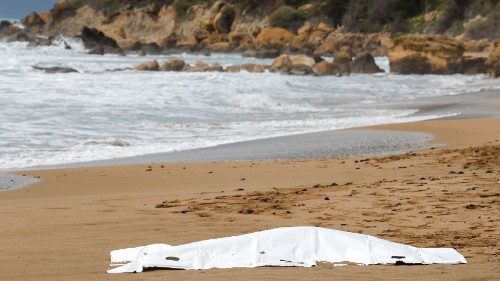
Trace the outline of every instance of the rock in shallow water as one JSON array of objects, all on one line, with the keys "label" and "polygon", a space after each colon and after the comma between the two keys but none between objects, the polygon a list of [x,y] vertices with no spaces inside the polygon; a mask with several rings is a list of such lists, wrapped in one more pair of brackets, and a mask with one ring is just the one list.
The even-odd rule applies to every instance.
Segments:
[{"label": "rock in shallow water", "polygon": [[59,67],[61,66],[50,67],[32,66],[35,70],[43,71],[43,72],[52,74],[57,73],[77,73],[79,72],[75,69],[68,67]]},{"label": "rock in shallow water", "polygon": [[184,68],[186,64],[183,60],[179,59],[174,59],[164,62],[160,68],[160,70],[165,71],[182,71]]},{"label": "rock in shallow water", "polygon": [[384,72],[384,71],[379,68],[375,62],[375,61],[372,55],[368,53],[356,57],[353,62],[352,60],[351,67],[351,69],[352,73],[367,73],[365,74]]},{"label": "rock in shallow water", "polygon": [[134,67],[135,70],[144,71],[158,71],[160,67],[158,62],[155,60],[151,60],[143,63],[139,64]]},{"label": "rock in shallow water", "polygon": [[203,62],[199,61],[197,61],[193,66],[187,65],[184,67],[184,71],[189,72],[220,72],[224,71],[223,67],[217,63],[212,63],[214,64],[209,65]]},{"label": "rock in shallow water", "polygon": [[333,63],[325,61],[323,61],[316,64],[312,67],[313,74],[316,76],[335,75],[339,74],[338,73],[338,66]]}]

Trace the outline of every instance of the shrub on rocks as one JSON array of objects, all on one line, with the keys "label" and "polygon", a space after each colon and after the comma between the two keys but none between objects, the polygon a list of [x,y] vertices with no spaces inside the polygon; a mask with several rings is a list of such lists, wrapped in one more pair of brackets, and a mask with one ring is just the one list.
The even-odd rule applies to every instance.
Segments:
[{"label": "shrub on rocks", "polygon": [[289,6],[281,6],[275,11],[270,15],[270,22],[272,26],[277,27],[285,28],[291,31],[297,31],[309,17],[308,12],[299,11]]},{"label": "shrub on rocks", "polygon": [[175,0],[173,3],[173,5],[176,11],[177,15],[182,16],[186,14],[187,12],[193,5],[198,4],[202,2],[201,0]]}]

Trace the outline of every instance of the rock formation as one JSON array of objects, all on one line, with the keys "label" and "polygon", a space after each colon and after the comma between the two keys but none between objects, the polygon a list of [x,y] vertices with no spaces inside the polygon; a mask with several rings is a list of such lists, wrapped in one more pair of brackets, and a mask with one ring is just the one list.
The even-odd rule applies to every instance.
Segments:
[{"label": "rock formation", "polygon": [[463,57],[461,73],[468,75],[475,75],[480,74],[487,73],[487,66],[486,64],[487,58],[483,57],[465,56]]},{"label": "rock formation", "polygon": [[163,63],[160,68],[161,71],[182,71],[186,65],[186,64],[183,60],[179,59],[173,59]]},{"label": "rock formation", "polygon": [[285,74],[302,75],[312,74],[312,68],[316,63],[314,58],[304,55],[293,55],[291,56],[284,54],[275,59],[272,63],[271,68],[273,71]]},{"label": "rock formation", "polygon": [[491,51],[487,60],[488,72],[489,75],[493,77],[500,77],[500,40],[496,40],[493,44],[493,46],[492,51]]},{"label": "rock formation", "polygon": [[464,50],[464,46],[457,41],[447,37],[436,35],[432,36],[426,35],[405,35],[394,40],[394,45],[390,50],[388,55],[389,59],[391,72],[402,74],[452,74],[461,72],[462,61]]},{"label": "rock formation", "polygon": [[135,70],[144,71],[158,71],[160,68],[159,63],[155,60],[151,60],[143,63],[139,64],[134,67]]},{"label": "rock formation", "polygon": [[52,74],[59,73],[77,73],[79,72],[75,69],[68,67],[55,66],[53,67],[34,66],[33,66],[31,67],[36,70],[43,71],[43,72]]},{"label": "rock formation", "polygon": [[378,67],[372,55],[368,53],[359,56],[354,59],[351,64],[351,69],[352,73],[368,73],[366,74],[384,72],[383,70]]},{"label": "rock formation", "polygon": [[[160,54],[175,51],[188,51],[206,54],[213,52],[239,52],[246,56],[265,58],[276,58],[286,53],[289,60],[294,55],[305,55],[309,58],[307,63],[292,62],[288,65],[277,67],[275,71],[291,74],[346,75],[352,73],[374,73],[380,71],[373,61],[373,56],[389,55],[392,72],[403,74],[446,74],[461,73],[470,74],[483,73],[488,70],[492,75],[498,75],[495,51],[487,60],[474,56],[463,56],[464,50],[471,52],[483,52],[489,48],[491,41],[487,39],[471,40],[461,37],[457,40],[438,35],[405,35],[393,40],[390,33],[357,33],[344,26],[337,26],[339,20],[326,17],[305,17],[298,28],[289,28],[287,24],[272,26],[272,13],[282,5],[282,1],[268,1],[251,4],[247,1],[186,1],[182,6],[179,1],[116,1],[112,0],[88,1],[59,0],[50,12],[30,14],[23,19],[24,29],[6,22],[0,22],[0,37],[6,41],[29,41],[29,46],[50,45],[54,36],[61,35],[81,38],[89,54],[121,53],[128,52],[139,54]],[[311,1],[301,1],[304,5],[294,7],[294,11],[303,15],[322,12],[318,3]],[[311,58],[326,55],[336,57],[333,62],[321,62],[316,59],[313,65]],[[206,69],[205,65],[185,67],[192,69]]]},{"label": "rock formation", "polygon": [[[101,31],[94,28],[89,28],[85,26],[82,29],[80,37],[82,40],[86,49],[90,50],[91,53],[103,53],[101,52],[110,53],[120,53],[121,51],[116,41],[113,39],[107,36]],[[101,51],[95,51],[99,49]]]},{"label": "rock formation", "polygon": [[232,73],[244,71],[254,73],[262,73],[271,69],[272,68],[268,65],[254,64],[244,64],[240,65],[235,65],[226,67],[224,71],[230,73]]},{"label": "rock formation", "polygon": [[261,31],[255,39],[255,47],[258,51],[273,50],[271,51],[277,50],[281,50],[285,49],[290,48],[293,43],[295,38],[294,34],[287,30],[282,28],[266,27]]},{"label": "rock formation", "polygon": [[339,72],[337,65],[333,63],[325,61],[323,61],[316,64],[312,67],[312,71],[315,76],[335,75],[337,75]]},{"label": "rock formation", "polygon": [[217,63],[214,63],[210,65],[206,63],[199,61],[198,61],[193,65],[192,66],[188,64],[187,63],[184,69],[185,72],[223,72],[224,70],[222,66]]}]

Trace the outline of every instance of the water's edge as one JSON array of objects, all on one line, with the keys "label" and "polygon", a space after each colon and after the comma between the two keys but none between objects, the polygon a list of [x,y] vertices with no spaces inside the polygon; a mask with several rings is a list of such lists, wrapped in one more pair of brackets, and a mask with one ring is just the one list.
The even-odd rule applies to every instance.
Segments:
[{"label": "water's edge", "polygon": [[[420,149],[429,147],[428,142],[434,138],[431,134],[420,132],[401,132],[374,130],[367,128],[348,128],[348,129],[324,131],[302,134],[298,134],[225,144],[197,149],[148,154],[136,156],[94,161],[90,161],[56,165],[32,167],[28,169],[41,169],[79,167],[119,165],[135,164],[193,162],[232,161],[282,159],[290,159],[379,155],[405,152],[409,150]],[[454,119],[491,118],[500,116],[500,91],[494,90],[468,94],[426,98],[412,101],[412,106],[420,109],[413,116],[426,115],[443,116],[450,112],[459,112],[459,114],[450,116],[442,119]]]}]

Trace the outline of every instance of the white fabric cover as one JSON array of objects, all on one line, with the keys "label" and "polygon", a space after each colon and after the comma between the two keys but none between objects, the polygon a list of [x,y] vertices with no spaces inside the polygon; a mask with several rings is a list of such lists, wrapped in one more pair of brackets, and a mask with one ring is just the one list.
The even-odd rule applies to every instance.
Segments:
[{"label": "white fabric cover", "polygon": [[381,239],[372,236],[316,227],[284,227],[242,235],[202,241],[176,246],[172,246],[164,244],[155,244],[141,247],[116,250],[111,252],[111,262],[108,273],[142,272],[144,268],[199,269],[274,266],[288,266],[309,267],[314,266],[316,262],[343,263],[353,263],[361,265],[406,263],[407,264],[459,264],[466,263],[465,258],[455,250],[451,248],[418,248]]}]

